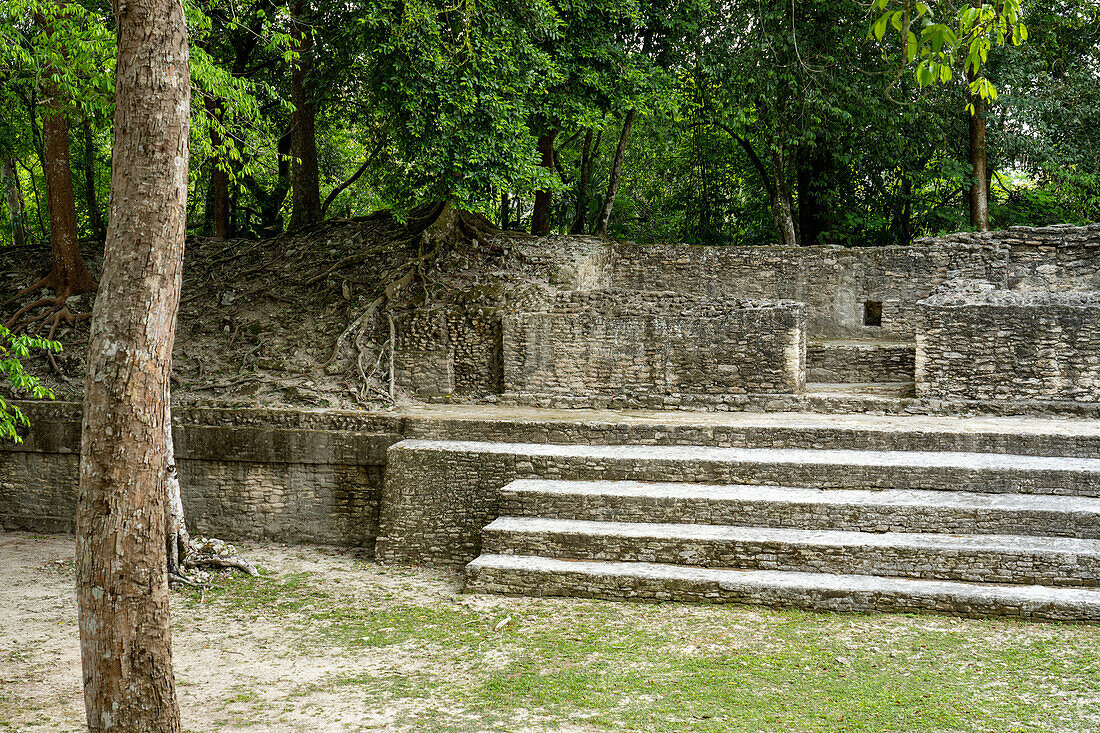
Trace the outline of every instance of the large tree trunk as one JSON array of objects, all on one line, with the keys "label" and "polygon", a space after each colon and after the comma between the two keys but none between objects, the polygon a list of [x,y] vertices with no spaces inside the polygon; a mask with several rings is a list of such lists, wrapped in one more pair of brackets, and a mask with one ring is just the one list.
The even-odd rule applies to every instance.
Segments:
[{"label": "large tree trunk", "polygon": [[222,121],[222,108],[212,97],[206,97],[203,102],[206,112],[213,122],[210,129],[210,140],[213,153],[211,161],[210,187],[208,200],[211,207],[210,216],[213,238],[221,240],[229,238],[232,233],[230,216],[229,176],[223,168],[224,163],[223,156],[217,152],[223,142],[217,125]]},{"label": "large tree trunk", "polygon": [[315,128],[316,109],[312,93],[308,87],[308,77],[312,69],[312,50],[313,42],[311,28],[301,20],[307,6],[304,0],[293,0],[290,5],[291,31],[299,57],[292,71],[291,84],[292,102],[294,106],[292,144],[292,211],[289,229],[296,229],[322,220]]},{"label": "large tree trunk", "polygon": [[[550,213],[552,202],[552,191],[547,189],[536,191],[531,226],[531,234],[539,236],[549,235],[550,230]],[[541,166],[545,168],[552,174],[555,168],[554,153],[554,143],[558,130],[551,130],[539,136],[537,144]]]},{"label": "large tree trunk", "polygon": [[570,234],[583,234],[586,230],[588,210],[588,190],[591,177],[592,163],[595,154],[593,150],[593,130],[589,127],[585,132],[585,136],[583,141],[579,175],[577,182],[575,195],[576,201],[576,211],[570,229]]},{"label": "large tree trunk", "polygon": [[57,89],[53,88],[47,91],[43,116],[43,132],[52,257],[51,273],[36,287],[51,287],[62,300],[68,296],[96,290],[96,285],[93,277],[86,267],[79,252],[75,200],[71,174],[69,129],[65,106]]},{"label": "large tree trunk", "polygon": [[630,131],[636,114],[635,110],[631,109],[627,113],[609,178],[607,193],[597,222],[595,234],[599,236],[606,236],[610,218],[617,192]]},{"label": "large tree trunk", "polygon": [[83,416],[77,536],[77,592],[87,722],[90,730],[135,733],[178,733],[181,726],[172,673],[165,535],[166,426],[171,354],[179,301],[186,212],[190,82],[187,34],[182,5],[174,0],[116,0],[117,53],[112,191],[101,292],[95,304],[88,355]]},{"label": "large tree trunk", "polygon": [[985,101],[975,95],[972,99],[975,114],[969,115],[969,155],[972,180],[969,192],[969,209],[971,226],[980,231],[988,231],[990,227],[989,216],[989,174],[987,170],[986,128],[985,115]]},{"label": "large tree trunk", "polygon": [[798,240],[794,222],[792,201],[787,181],[784,153],[773,145],[769,147],[770,176],[771,180],[768,188],[770,201],[770,207],[777,238],[777,245],[791,247],[798,246]]},{"label": "large tree trunk", "polygon": [[94,140],[90,123],[86,118],[82,123],[84,150],[84,167],[86,199],[90,224],[93,236],[98,241],[104,241],[106,232],[96,194],[95,177],[95,156]]},{"label": "large tree trunk", "polygon": [[7,157],[2,157],[0,161],[0,178],[3,184],[5,200],[12,228],[12,244],[17,247],[25,246],[26,239],[25,210],[23,198],[13,161]]}]

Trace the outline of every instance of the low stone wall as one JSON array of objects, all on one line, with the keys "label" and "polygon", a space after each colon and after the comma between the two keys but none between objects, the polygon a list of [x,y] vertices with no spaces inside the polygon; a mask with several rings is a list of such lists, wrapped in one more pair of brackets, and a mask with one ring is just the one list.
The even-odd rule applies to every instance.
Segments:
[{"label": "low stone wall", "polygon": [[[386,449],[401,438],[395,431],[400,422],[390,418],[271,410],[180,409],[175,414],[174,440],[189,525],[193,533],[236,539],[262,539],[356,546],[372,551],[377,530]],[[71,532],[75,524],[79,466],[80,406],[66,403],[35,403],[24,407],[32,421],[22,445],[0,444],[0,527],[36,531]]]},{"label": "low stone wall", "polygon": [[740,394],[799,393],[805,382],[805,309],[797,302],[716,301],[669,293],[644,293],[608,290],[562,294],[544,311],[505,316],[503,339],[505,391],[514,394],[612,395],[643,400],[649,397],[721,397]]},{"label": "low stone wall", "polygon": [[811,382],[850,383],[909,382],[913,381],[915,345],[911,342],[841,340],[837,341],[809,341],[807,348],[807,380]]},{"label": "low stone wall", "polygon": [[920,330],[917,336],[916,385],[918,397],[979,400],[1024,400],[1087,403],[1100,403],[1100,293],[1058,293],[997,290],[989,284],[957,283],[919,303]]}]

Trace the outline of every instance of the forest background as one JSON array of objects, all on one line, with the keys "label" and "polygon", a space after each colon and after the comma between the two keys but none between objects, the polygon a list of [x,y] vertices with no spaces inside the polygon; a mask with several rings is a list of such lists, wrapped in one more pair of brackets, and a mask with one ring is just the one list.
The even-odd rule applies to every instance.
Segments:
[{"label": "forest background", "polygon": [[[1028,0],[1018,16],[1029,32],[1026,42],[990,43],[979,72],[997,90],[971,115],[973,72],[958,55],[945,57],[947,71],[906,58],[904,41],[878,20],[882,10],[908,9],[907,27],[928,27],[949,9],[899,3],[818,0],[768,4],[743,0],[466,0],[450,5],[432,0],[352,0],[340,3],[266,0],[202,0],[187,6],[194,61],[188,234],[259,239],[330,218],[348,218],[448,198],[504,227],[537,234],[606,231],[617,238],[714,244],[902,245],[923,234],[974,228],[1100,221],[1100,5],[1093,0]],[[108,202],[113,108],[114,23],[108,3],[7,0],[0,15],[0,163],[6,206],[0,208],[0,240],[14,244],[50,239],[50,167],[60,164],[70,172],[76,239],[103,240]],[[982,155],[989,213],[978,217],[969,198]]]}]

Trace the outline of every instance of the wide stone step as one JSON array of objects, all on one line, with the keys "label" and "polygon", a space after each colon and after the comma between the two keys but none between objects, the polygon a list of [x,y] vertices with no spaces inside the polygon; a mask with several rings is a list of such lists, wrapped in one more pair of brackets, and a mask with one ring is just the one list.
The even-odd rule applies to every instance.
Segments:
[{"label": "wide stone step", "polygon": [[756,484],[824,488],[877,489],[915,489],[1100,496],[1100,459],[987,454],[983,453],[748,448],[695,446],[563,445],[407,440],[390,449],[391,462],[396,451],[433,453],[447,461],[481,463],[497,455],[513,467],[513,478],[540,478],[626,480],[722,484]]},{"label": "wide stone step", "polygon": [[951,416],[867,414],[829,414],[774,412],[619,411],[586,409],[556,410],[479,404],[407,407],[405,436],[417,439],[528,443],[603,445],[689,445],[734,447],[946,451],[1100,458],[1100,421],[1035,417]]},{"label": "wide stone step", "polygon": [[839,612],[932,612],[969,616],[1002,616],[1061,621],[1100,621],[1100,591],[1090,589],[960,583],[857,575],[716,569],[645,563],[574,561],[540,557],[485,554],[466,566],[466,591],[531,596],[555,596],[644,601],[677,601],[742,604]]},{"label": "wide stone step", "polygon": [[520,478],[501,489],[500,514],[506,516],[620,522],[683,523],[876,532],[907,532],[1057,536],[1100,539],[1100,498],[892,489],[878,491],[767,486],[649,483],[634,481],[564,481]]},{"label": "wide stone step", "polygon": [[1043,538],[1009,535],[960,535],[889,532],[883,533],[807,530],[686,524],[605,522],[509,517],[500,517],[484,528],[482,548],[484,553],[542,556],[551,558],[682,564],[691,566],[890,576],[953,581],[1081,586],[1100,585],[1100,541],[1065,538]]}]

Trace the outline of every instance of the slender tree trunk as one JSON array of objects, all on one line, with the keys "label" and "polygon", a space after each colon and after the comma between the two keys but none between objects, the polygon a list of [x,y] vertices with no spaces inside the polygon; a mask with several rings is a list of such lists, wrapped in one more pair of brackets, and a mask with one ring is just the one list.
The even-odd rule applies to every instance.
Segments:
[{"label": "slender tree trunk", "polygon": [[292,144],[292,212],[289,228],[294,229],[310,225],[322,220],[315,128],[316,109],[312,93],[308,88],[310,74],[313,68],[312,57],[313,42],[311,28],[301,20],[307,8],[304,0],[293,0],[290,5],[291,23],[291,32],[299,58],[292,71],[291,84],[292,102],[294,106]]},{"label": "slender tree trunk", "polygon": [[972,180],[969,193],[970,225],[980,231],[989,231],[989,175],[987,169],[985,102],[976,95],[972,100],[975,113],[969,116],[969,153]]},{"label": "slender tree trunk", "polygon": [[98,202],[95,183],[95,162],[96,156],[92,131],[90,123],[86,117],[82,124],[84,151],[84,164],[85,190],[90,224],[93,236],[98,241],[104,241],[106,232]]},{"label": "slender tree trunk", "polygon": [[783,151],[769,145],[769,155],[771,182],[769,188],[770,206],[779,246],[798,247],[798,240],[794,222],[792,202],[787,182],[786,169]]},{"label": "slender tree trunk", "polygon": [[167,572],[171,575],[182,576],[182,562],[190,547],[190,537],[187,529],[178,470],[175,459],[170,400],[170,396],[165,402],[165,422],[164,427],[166,452],[165,483],[166,503],[165,507],[166,523],[165,541],[167,557]]},{"label": "slender tree trunk", "polygon": [[576,187],[576,211],[570,229],[570,234],[582,234],[586,231],[588,204],[588,191],[591,175],[593,152],[593,130],[589,127],[585,132],[585,136],[583,140],[579,174]]},{"label": "slender tree trunk", "polygon": [[[531,226],[531,234],[539,236],[549,235],[550,230],[550,211],[552,203],[552,191],[547,189],[536,191]],[[540,156],[540,163],[551,175],[555,170],[554,152],[554,142],[558,131],[554,129],[544,133],[539,136],[537,145]]]},{"label": "slender tree trunk", "polygon": [[48,93],[43,114],[43,132],[52,257],[52,271],[41,286],[54,288],[59,298],[95,290],[96,286],[94,279],[86,267],[79,252],[75,200],[71,172],[68,122],[65,107],[56,89],[51,89]]},{"label": "slender tree trunk", "polygon": [[14,246],[21,247],[25,245],[26,241],[25,208],[22,193],[19,186],[18,176],[11,158],[3,157],[0,161],[0,177],[3,183],[5,199],[12,228],[12,242]]},{"label": "slender tree trunk", "polygon": [[171,354],[178,308],[186,214],[190,81],[187,32],[182,5],[174,0],[116,0],[117,49],[112,193],[101,292],[94,306],[84,399],[77,537],[77,593],[87,722],[90,730],[135,733],[178,733],[181,727],[172,671],[165,538],[166,426]]},{"label": "slender tree trunk", "polygon": [[631,109],[627,112],[609,178],[607,193],[597,222],[595,234],[599,236],[606,236],[610,218],[617,192],[626,149],[631,128],[636,114],[635,110]]},{"label": "slender tree trunk", "polygon": [[829,230],[829,214],[826,200],[822,192],[829,165],[825,154],[820,148],[800,148],[797,183],[798,187],[798,229],[799,241],[802,246],[816,246],[820,244],[820,235]]},{"label": "slender tree trunk", "polygon": [[232,234],[230,219],[230,208],[229,176],[223,168],[224,163],[223,156],[217,152],[223,142],[217,125],[222,121],[223,110],[216,100],[210,97],[204,97],[204,106],[207,114],[215,124],[210,125],[210,140],[213,153],[211,161],[211,167],[208,202],[211,207],[210,218],[214,238],[221,240],[229,238]]},{"label": "slender tree trunk", "polygon": [[506,191],[501,193],[501,200],[499,216],[501,229],[506,230],[510,228],[511,198],[510,193]]}]

